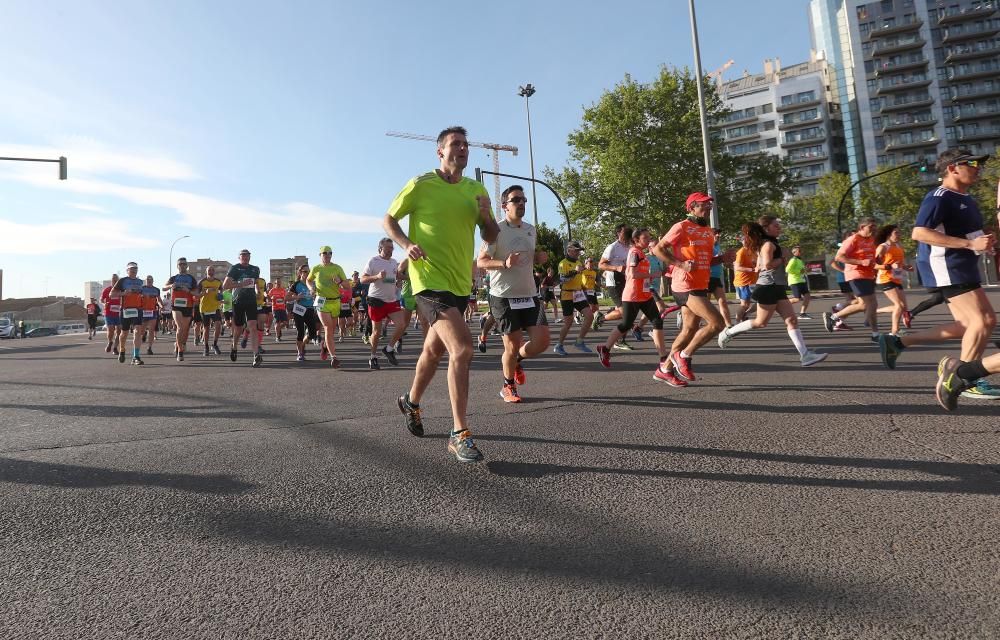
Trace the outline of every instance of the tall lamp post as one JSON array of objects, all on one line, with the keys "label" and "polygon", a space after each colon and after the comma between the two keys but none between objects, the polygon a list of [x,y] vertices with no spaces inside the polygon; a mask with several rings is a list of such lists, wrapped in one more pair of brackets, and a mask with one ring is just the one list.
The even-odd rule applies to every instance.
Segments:
[{"label": "tall lamp post", "polygon": [[538,218],[537,199],[535,183],[535,175],[533,159],[533,152],[530,113],[529,98],[537,92],[531,83],[519,87],[518,95],[525,98],[529,145],[529,153],[530,173],[532,181],[533,219],[536,228],[538,225]]},{"label": "tall lamp post", "polygon": [[172,272],[173,267],[172,254],[175,245],[180,241],[180,240],[191,237],[187,235],[184,235],[174,240],[170,248],[169,256],[168,273],[168,277]]},{"label": "tall lamp post", "polygon": [[701,62],[698,34],[695,11],[694,0],[689,0],[689,10],[692,33],[695,67],[696,82],[703,142],[704,160],[707,190],[713,201],[710,220],[712,228],[719,228],[718,206],[716,202],[716,196],[714,178],[714,172],[711,157],[711,149],[703,85],[704,81]]}]

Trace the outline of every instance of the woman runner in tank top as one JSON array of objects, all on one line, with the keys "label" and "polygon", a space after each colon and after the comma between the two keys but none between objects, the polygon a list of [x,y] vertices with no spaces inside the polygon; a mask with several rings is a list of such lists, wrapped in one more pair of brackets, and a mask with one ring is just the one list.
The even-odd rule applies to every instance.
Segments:
[{"label": "woman runner in tank top", "polygon": [[909,329],[911,319],[902,282],[903,270],[912,271],[913,267],[905,262],[905,253],[899,242],[899,229],[897,225],[889,224],[879,229],[875,236],[876,248],[876,284],[891,302],[892,306],[884,309],[892,312],[891,335],[899,335],[900,320]]},{"label": "woman runner in tank top", "polygon": [[786,324],[788,335],[799,354],[802,367],[810,366],[826,359],[827,354],[809,351],[797,323],[797,316],[786,294],[787,279],[782,252],[777,240],[782,230],[777,217],[763,216],[757,221],[744,225],[742,230],[747,239],[747,247],[758,255],[758,274],[757,287],[750,296],[758,303],[758,312],[753,320],[746,320],[722,331],[718,339],[719,348],[725,349],[736,335],[767,326],[776,310]]}]

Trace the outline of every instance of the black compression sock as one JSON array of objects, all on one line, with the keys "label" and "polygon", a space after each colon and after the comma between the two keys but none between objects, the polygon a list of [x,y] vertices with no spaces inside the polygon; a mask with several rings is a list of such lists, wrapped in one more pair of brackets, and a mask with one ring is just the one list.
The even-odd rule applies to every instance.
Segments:
[{"label": "black compression sock", "polygon": [[512,385],[512,387],[515,383],[516,382],[512,379],[503,378],[506,385]]},{"label": "black compression sock", "polygon": [[956,374],[971,385],[976,381],[989,375],[989,373],[983,365],[981,359],[973,362],[964,362],[956,369]]},{"label": "black compression sock", "polygon": [[410,400],[409,393],[407,392],[404,396],[404,402],[410,407],[415,409],[419,408],[419,404],[415,403]]}]

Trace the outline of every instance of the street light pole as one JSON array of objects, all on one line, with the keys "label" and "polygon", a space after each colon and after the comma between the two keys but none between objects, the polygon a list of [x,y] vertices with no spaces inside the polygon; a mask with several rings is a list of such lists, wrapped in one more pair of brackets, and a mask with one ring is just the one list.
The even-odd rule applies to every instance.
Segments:
[{"label": "street light pole", "polygon": [[711,157],[711,147],[708,126],[703,84],[704,80],[701,63],[700,50],[696,20],[694,0],[689,0],[689,10],[692,33],[697,89],[703,144],[705,173],[708,193],[713,199],[711,214],[711,228],[720,228],[714,178],[714,172]]},{"label": "street light pole", "polygon": [[529,153],[530,173],[532,181],[533,215],[534,225],[538,227],[538,218],[537,199],[535,183],[535,175],[533,159],[533,151],[531,127],[529,99],[536,91],[532,84],[529,83],[524,86],[520,86],[518,95],[525,98],[529,145]]},{"label": "street light pole", "polygon": [[172,273],[173,268],[172,253],[175,246],[180,240],[191,237],[187,235],[182,236],[177,238],[171,245],[169,255],[168,274],[168,278]]}]

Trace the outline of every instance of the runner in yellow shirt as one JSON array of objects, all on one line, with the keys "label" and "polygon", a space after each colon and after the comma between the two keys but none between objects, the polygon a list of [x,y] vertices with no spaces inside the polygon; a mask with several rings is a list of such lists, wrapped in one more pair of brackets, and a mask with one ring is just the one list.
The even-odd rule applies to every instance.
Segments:
[{"label": "runner in yellow shirt", "polygon": [[214,337],[213,348],[216,355],[222,355],[218,343],[221,333],[222,324],[221,311],[221,293],[222,281],[215,276],[215,266],[209,266],[206,271],[206,276],[197,284],[201,296],[199,304],[203,325],[204,356],[210,355],[209,338],[214,324],[215,333]]},{"label": "runner in yellow shirt", "polygon": [[320,248],[321,262],[312,268],[306,280],[314,299],[314,304],[323,327],[323,344],[321,352],[321,359],[326,360],[329,356],[331,367],[336,369],[340,367],[340,362],[335,355],[336,343],[335,336],[341,303],[340,285],[346,284],[347,277],[341,266],[331,262],[332,250],[331,246],[324,246]]}]

